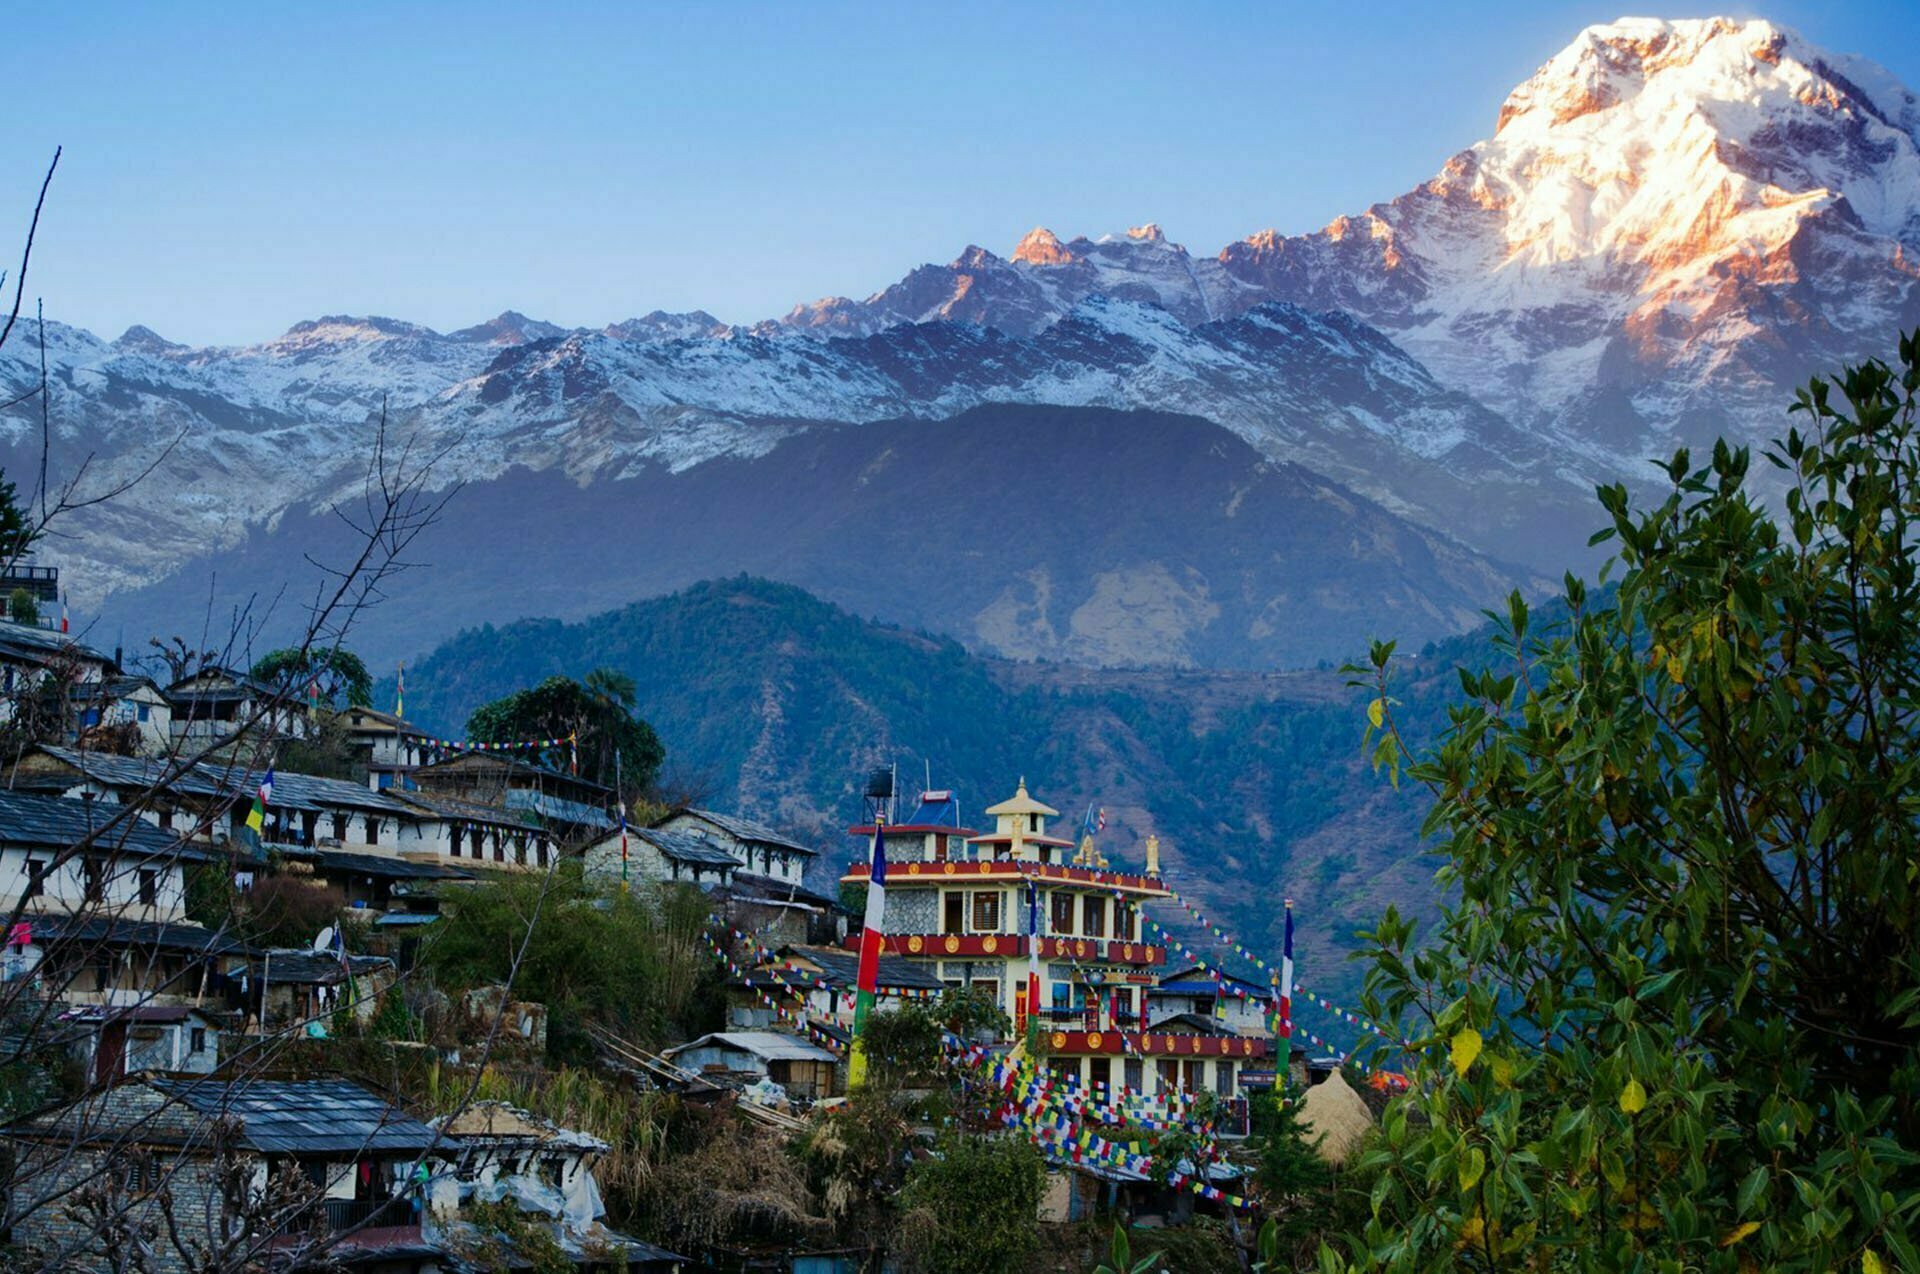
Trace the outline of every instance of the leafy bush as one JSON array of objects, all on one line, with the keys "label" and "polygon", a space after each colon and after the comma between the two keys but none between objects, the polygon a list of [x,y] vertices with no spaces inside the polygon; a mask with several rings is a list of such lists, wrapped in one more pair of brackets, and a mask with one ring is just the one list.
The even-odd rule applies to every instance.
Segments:
[{"label": "leafy bush", "polygon": [[[1492,1269],[1546,1257],[1557,1270],[1920,1270],[1920,999],[1920,831],[1913,805],[1920,769],[1920,332],[1900,340],[1901,369],[1873,362],[1802,390],[1795,410],[1807,418],[1767,457],[1787,475],[1784,518],[1747,491],[1748,453],[1718,444],[1702,466],[1682,450],[1667,467],[1672,491],[1656,508],[1636,511],[1623,487],[1601,489],[1624,571],[1612,602],[1597,602],[1569,578],[1566,622],[1542,633],[1517,595],[1498,642],[1505,668],[1465,672],[1447,738],[1408,771],[1436,795],[1430,826],[1444,836],[1442,875],[1461,895],[1425,944],[1391,911],[1377,929],[1367,1008],[1384,1020],[1415,1019],[1425,1040],[1410,1095],[1389,1107],[1374,1151],[1376,1219],[1351,1247],[1351,1269]],[[1381,764],[1398,769],[1409,750],[1396,731],[1388,647],[1376,648],[1370,677]]]},{"label": "leafy bush", "polygon": [[979,1270],[1019,1270],[1037,1249],[1036,1219],[1044,1185],[1044,1167],[1039,1153],[1023,1138],[986,1138],[951,1136],[941,1139],[933,1157],[913,1164],[899,1198],[903,1213],[897,1249],[905,1269],[922,1274],[970,1274]]}]

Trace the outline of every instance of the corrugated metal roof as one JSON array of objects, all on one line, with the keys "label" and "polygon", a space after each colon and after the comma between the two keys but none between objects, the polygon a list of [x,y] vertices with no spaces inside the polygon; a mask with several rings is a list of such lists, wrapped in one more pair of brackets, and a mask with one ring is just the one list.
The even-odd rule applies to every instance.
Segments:
[{"label": "corrugated metal roof", "polygon": [[151,1079],[154,1088],[176,1098],[201,1114],[238,1119],[240,1141],[263,1153],[309,1153],[377,1151],[418,1152],[436,1144],[450,1151],[459,1148],[458,1138],[440,1137],[434,1130],[369,1091],[344,1080],[243,1080],[230,1082]]},{"label": "corrugated metal roof", "polygon": [[835,1062],[839,1059],[831,1051],[796,1036],[770,1031],[732,1031],[711,1033],[689,1043],[666,1051],[663,1056],[670,1057],[706,1046],[725,1047],[748,1053],[763,1060],[803,1060]]}]

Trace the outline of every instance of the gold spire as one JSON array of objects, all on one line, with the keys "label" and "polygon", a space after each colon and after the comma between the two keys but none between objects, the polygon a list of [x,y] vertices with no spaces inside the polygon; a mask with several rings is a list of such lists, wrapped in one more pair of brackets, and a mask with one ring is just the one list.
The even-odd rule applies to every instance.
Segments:
[{"label": "gold spire", "polygon": [[1150,834],[1146,843],[1146,874],[1151,877],[1156,877],[1160,874],[1159,863],[1159,841],[1157,835]]}]

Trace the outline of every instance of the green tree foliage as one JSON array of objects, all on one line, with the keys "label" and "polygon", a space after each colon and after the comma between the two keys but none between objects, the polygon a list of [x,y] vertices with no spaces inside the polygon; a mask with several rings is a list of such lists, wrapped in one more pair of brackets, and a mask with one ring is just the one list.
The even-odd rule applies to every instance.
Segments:
[{"label": "green tree foliage", "polygon": [[32,593],[24,587],[16,587],[8,594],[7,616],[12,622],[28,625],[38,624],[39,619],[39,609],[37,601]]},{"label": "green tree foliage", "polygon": [[254,679],[279,688],[291,698],[303,700],[315,695],[323,705],[338,706],[342,701],[351,706],[370,706],[372,699],[372,679],[363,661],[352,651],[338,646],[312,649],[284,648],[273,650],[256,662],[250,672]]},{"label": "green tree foliage", "polygon": [[[650,724],[632,714],[636,692],[632,679],[605,668],[588,673],[585,683],[554,675],[536,685],[481,706],[467,719],[467,737],[480,742],[501,743],[576,736],[581,776],[612,786],[616,778],[616,751],[621,782],[627,793],[651,787],[665,758],[665,750]],[[553,756],[547,759],[565,764],[567,757]]]},{"label": "green tree foliage", "polygon": [[25,508],[21,505],[15,484],[5,478],[4,471],[0,469],[0,566],[13,567],[40,537],[40,531],[34,527]]},{"label": "green tree foliage", "polygon": [[981,1270],[1019,1270],[1038,1248],[1036,1220],[1044,1184],[1044,1168],[1039,1153],[1023,1138],[993,1139],[949,1135],[940,1140],[932,1157],[913,1164],[899,1198],[904,1213],[897,1242],[904,1269],[929,1274],[972,1274]]},{"label": "green tree foliage", "polygon": [[1132,1247],[1125,1225],[1115,1224],[1112,1233],[1108,1261],[1096,1267],[1095,1274],[1148,1274],[1157,1268],[1161,1258],[1157,1251],[1136,1260],[1132,1254]]},{"label": "green tree foliage", "polygon": [[443,987],[465,989],[507,981],[524,943],[525,953],[513,983],[514,997],[548,1005],[548,1053],[557,1060],[589,1062],[595,1054],[582,1028],[593,1023],[651,1047],[673,1034],[685,1037],[719,1026],[717,970],[700,937],[708,916],[706,900],[688,886],[671,886],[603,896],[583,882],[576,862],[566,862],[548,876],[517,876],[448,895],[447,915],[421,956]]},{"label": "green tree foliage", "polygon": [[[1748,455],[1719,444],[1703,466],[1681,451],[1667,468],[1672,491],[1655,509],[1636,510],[1622,487],[1601,489],[1623,572],[1613,601],[1600,605],[1569,579],[1567,622],[1542,633],[1516,596],[1499,642],[1507,668],[1461,674],[1465,691],[1443,743],[1408,771],[1437,797],[1429,826],[1444,839],[1442,875],[1460,895],[1423,946],[1397,914],[1382,920],[1370,985],[1371,1012],[1420,1022],[1434,1049],[1420,1060],[1410,1096],[1388,1109],[1374,1165],[1376,1216],[1352,1262],[1370,1269],[1920,1270],[1911,1234],[1920,1220],[1920,859],[1913,793],[1920,788],[1920,441],[1915,438],[1920,333],[1900,341],[1900,369],[1870,362],[1800,392],[1796,426],[1769,456],[1789,481],[1782,520],[1746,490]],[[1402,764],[1383,646],[1370,681],[1384,765]]]}]

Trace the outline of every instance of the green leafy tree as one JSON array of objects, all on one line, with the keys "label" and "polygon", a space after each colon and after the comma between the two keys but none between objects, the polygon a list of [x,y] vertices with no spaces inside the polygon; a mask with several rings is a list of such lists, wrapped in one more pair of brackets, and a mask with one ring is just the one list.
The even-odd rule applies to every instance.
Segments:
[{"label": "green leafy tree", "polygon": [[1036,1220],[1044,1183],[1044,1167],[1038,1151],[1023,1138],[948,1136],[938,1142],[933,1157],[914,1163],[899,1197],[904,1214],[897,1241],[904,1268],[926,1274],[972,1274],[980,1270],[1020,1270],[1038,1248]]},{"label": "green leafy tree", "polygon": [[280,688],[291,697],[303,700],[316,693],[322,703],[336,707],[343,698],[348,705],[365,707],[371,705],[372,679],[363,661],[351,651],[339,646],[313,649],[283,648],[271,651],[254,664],[251,674],[254,679]]},{"label": "green leafy tree", "polygon": [[[443,987],[466,989],[513,979],[514,998],[543,1002],[549,1009],[548,1052],[556,1060],[590,1063],[596,1055],[583,1027],[593,1023],[648,1046],[718,1027],[717,968],[699,936],[707,912],[699,894],[686,885],[619,893],[609,898],[583,880],[577,862],[565,862],[547,876],[518,876],[459,891],[445,900],[447,914],[421,956]],[[524,944],[524,956],[516,974],[512,963]]]},{"label": "green leafy tree", "polygon": [[26,509],[20,502],[15,484],[4,477],[4,471],[0,469],[0,566],[13,567],[40,538],[41,532],[32,522]]},{"label": "green leafy tree", "polygon": [[32,593],[24,587],[17,587],[9,593],[7,616],[12,622],[29,625],[37,624],[39,620],[39,609],[37,601]]},{"label": "green leafy tree", "polygon": [[552,676],[536,685],[481,706],[468,718],[467,736],[479,742],[500,743],[576,736],[581,775],[611,786],[618,775],[627,794],[651,787],[665,758],[665,750],[651,726],[633,714],[635,691],[632,679],[608,669],[597,669],[583,683],[563,676]]},{"label": "green leafy tree", "polygon": [[[1409,1096],[1387,1109],[1374,1166],[1376,1219],[1352,1250],[1353,1266],[1373,1269],[1920,1270],[1912,1234],[1920,1220],[1920,861],[1914,792],[1920,791],[1920,447],[1915,439],[1920,333],[1899,341],[1899,369],[1874,361],[1800,391],[1796,425],[1769,455],[1789,483],[1781,519],[1747,490],[1748,454],[1720,443],[1703,466],[1681,451],[1666,468],[1672,490],[1657,507],[1638,511],[1620,486],[1600,490],[1623,574],[1604,603],[1569,578],[1566,622],[1540,633],[1516,595],[1498,642],[1508,667],[1461,674],[1465,695],[1441,744],[1407,771],[1432,791],[1444,878],[1459,895],[1425,944],[1391,911],[1376,932],[1368,1008],[1427,1037]],[[1368,679],[1382,765],[1402,765],[1384,645]]]}]

